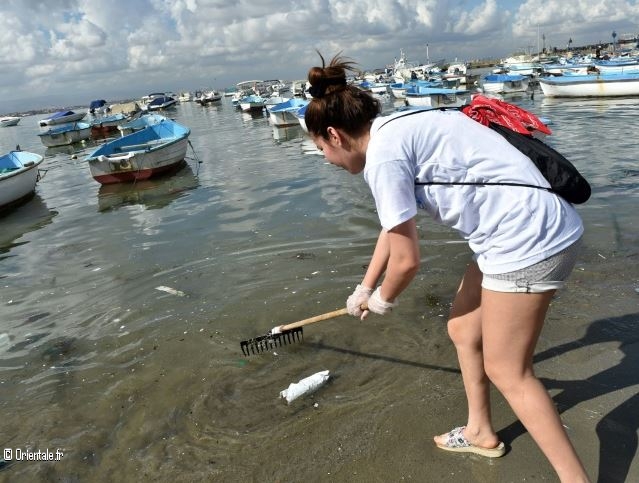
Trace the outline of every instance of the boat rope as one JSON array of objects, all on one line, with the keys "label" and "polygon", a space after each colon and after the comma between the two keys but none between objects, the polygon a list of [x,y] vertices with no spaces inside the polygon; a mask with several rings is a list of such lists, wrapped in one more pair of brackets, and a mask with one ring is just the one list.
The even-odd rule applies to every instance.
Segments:
[{"label": "boat rope", "polygon": [[196,176],[200,175],[199,174],[199,169],[200,165],[202,162],[198,157],[192,144],[190,140],[187,140],[189,146],[190,146],[193,153],[194,159],[195,159],[197,163],[196,172]]}]

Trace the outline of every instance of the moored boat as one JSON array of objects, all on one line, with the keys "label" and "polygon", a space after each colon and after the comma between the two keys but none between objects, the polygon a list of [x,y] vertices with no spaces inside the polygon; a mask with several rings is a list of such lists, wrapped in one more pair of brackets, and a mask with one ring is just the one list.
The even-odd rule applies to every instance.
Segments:
[{"label": "moored boat", "polygon": [[36,184],[39,178],[39,174],[38,167],[43,160],[41,155],[24,151],[12,151],[0,157],[0,210],[4,211],[16,206],[28,200],[34,195]]},{"label": "moored boat", "polygon": [[40,120],[39,123],[40,127],[55,125],[70,123],[82,120],[86,116],[87,112],[77,112],[70,110],[66,111],[60,111],[55,113],[49,117],[45,119]]},{"label": "moored boat", "polygon": [[158,123],[147,127],[141,130],[106,143],[101,146],[84,159],[89,163],[90,171],[94,179],[102,184],[137,181],[147,179],[176,170],[183,165],[188,145],[189,128],[171,120],[166,119]]},{"label": "moored boat", "polygon": [[201,105],[205,105],[220,101],[221,101],[222,97],[221,92],[214,90],[209,90],[201,93],[199,97],[194,100]]},{"label": "moored boat", "polygon": [[309,102],[308,100],[297,98],[292,98],[290,99],[275,105],[268,108],[270,122],[275,126],[287,126],[299,124],[298,119],[295,114],[299,109],[306,106]]},{"label": "moored boat", "polygon": [[91,124],[84,122],[75,122],[51,127],[47,130],[38,134],[41,141],[44,146],[49,147],[68,145],[88,139],[91,135]]},{"label": "moored boat", "polygon": [[21,117],[13,116],[8,116],[0,118],[0,125],[1,127],[5,127],[14,126],[18,124],[21,119]]},{"label": "moored boat", "polygon": [[176,105],[178,101],[174,97],[168,96],[160,96],[162,97],[157,97],[152,100],[146,105],[147,109],[151,111],[165,109]]},{"label": "moored boat", "polygon": [[539,84],[545,96],[550,97],[608,97],[639,96],[639,73],[613,74],[568,75],[553,77],[544,77],[539,79]]},{"label": "moored boat", "polygon": [[263,110],[266,102],[266,98],[258,95],[249,95],[239,99],[239,105],[242,111],[259,111]]}]

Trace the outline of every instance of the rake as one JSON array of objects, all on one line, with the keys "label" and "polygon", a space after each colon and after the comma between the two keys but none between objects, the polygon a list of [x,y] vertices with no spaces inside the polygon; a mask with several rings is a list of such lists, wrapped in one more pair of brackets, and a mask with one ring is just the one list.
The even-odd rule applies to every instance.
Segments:
[{"label": "rake", "polygon": [[281,346],[294,343],[303,340],[303,326],[344,315],[348,314],[348,310],[344,308],[288,324],[275,327],[265,335],[243,341],[240,344],[243,354],[247,356],[253,354],[257,354],[268,351]]}]

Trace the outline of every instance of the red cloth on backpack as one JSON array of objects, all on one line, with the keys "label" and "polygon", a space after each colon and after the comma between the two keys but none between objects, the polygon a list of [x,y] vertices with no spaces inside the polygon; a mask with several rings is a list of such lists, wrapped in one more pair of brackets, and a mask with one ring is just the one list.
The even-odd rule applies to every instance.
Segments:
[{"label": "red cloth on backpack", "polygon": [[519,133],[530,136],[532,131],[537,130],[548,135],[552,134],[550,129],[535,115],[517,106],[498,99],[486,97],[482,95],[475,95],[472,99],[470,104],[463,107],[461,111],[476,121],[486,126],[492,123],[498,124]]}]

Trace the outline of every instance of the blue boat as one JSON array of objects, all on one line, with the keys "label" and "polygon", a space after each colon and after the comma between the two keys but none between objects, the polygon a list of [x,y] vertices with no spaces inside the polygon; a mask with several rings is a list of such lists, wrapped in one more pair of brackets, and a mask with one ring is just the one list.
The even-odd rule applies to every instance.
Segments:
[{"label": "blue boat", "polygon": [[95,150],[84,160],[88,162],[92,177],[101,184],[107,184],[143,180],[179,169],[184,163],[190,132],[189,128],[169,119],[165,119],[160,122],[133,133],[106,143]]},{"label": "blue boat", "polygon": [[106,100],[100,99],[99,100],[95,100],[91,101],[88,111],[90,114],[94,114],[97,112],[102,112],[106,109],[102,109],[106,106],[107,103]]},{"label": "blue boat", "polygon": [[39,121],[39,125],[42,127],[50,125],[64,124],[78,121],[82,120],[86,116],[87,112],[80,113],[70,110],[66,111],[60,111],[53,114],[48,118]]},{"label": "blue boat", "polygon": [[307,105],[311,101],[304,99],[296,98],[292,98],[288,100],[268,107],[269,118],[274,126],[288,126],[298,124],[298,118],[294,115],[298,110]]},{"label": "blue boat", "polygon": [[246,112],[251,111],[261,111],[265,108],[266,98],[258,95],[249,95],[239,99],[238,104],[240,106],[241,110]]},{"label": "blue boat", "polygon": [[146,106],[148,110],[156,110],[165,109],[176,105],[178,100],[170,96],[159,96],[161,97],[156,97],[151,100]]}]

